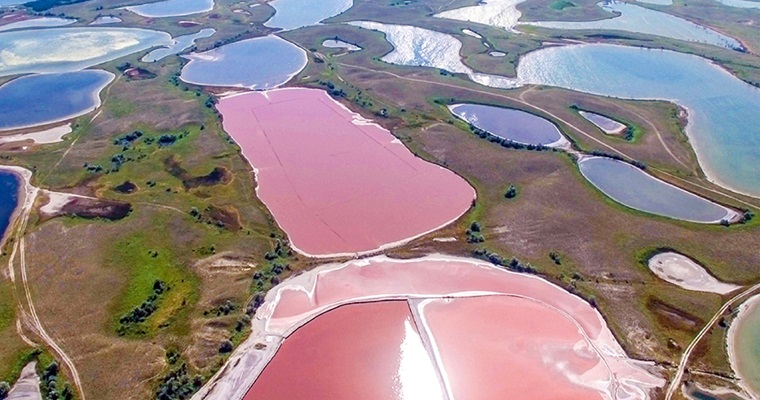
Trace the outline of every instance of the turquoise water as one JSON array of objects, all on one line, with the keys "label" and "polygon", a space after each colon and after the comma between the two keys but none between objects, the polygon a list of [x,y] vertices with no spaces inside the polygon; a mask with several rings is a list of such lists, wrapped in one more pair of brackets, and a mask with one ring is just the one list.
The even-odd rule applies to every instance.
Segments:
[{"label": "turquoise water", "polygon": [[474,104],[458,104],[450,107],[453,114],[475,126],[492,134],[512,141],[525,144],[544,145],[552,144],[562,139],[562,135],[554,124],[545,119],[523,111],[499,107]]},{"label": "turquoise water", "polygon": [[165,0],[136,6],[124,7],[125,9],[145,17],[156,18],[180,16],[195,14],[211,11],[214,6],[214,0]]},{"label": "turquoise water", "polygon": [[181,79],[186,82],[199,85],[208,86],[241,87],[260,90],[272,88],[283,84],[300,71],[306,65],[307,59],[306,54],[303,50],[289,42],[276,36],[266,36],[232,43],[204,53],[192,54],[185,57],[191,60],[182,70]]},{"label": "turquoise water", "polygon": [[339,14],[349,9],[353,4],[353,0],[274,0],[269,3],[276,11],[275,15],[265,23],[265,26],[287,30],[291,30],[307,26],[315,25],[326,19]]},{"label": "turquoise water", "polygon": [[605,157],[590,157],[579,162],[580,171],[592,184],[612,199],[631,208],[662,216],[694,222],[709,223],[715,223],[727,217],[727,210],[723,207],[652,177],[640,169],[630,164]]},{"label": "turquoise water", "polygon": [[210,28],[205,28],[194,34],[179,36],[174,39],[175,43],[171,46],[154,50],[149,53],[140,60],[144,62],[156,62],[168,56],[177,54],[193,46],[198,39],[211,37],[217,30]]},{"label": "turquoise water", "polygon": [[[616,12],[622,14],[613,18],[595,21],[571,22],[561,21],[531,22],[526,24],[548,28],[572,30],[602,30],[606,31],[615,30],[646,34],[660,36],[679,40],[710,44],[731,49],[743,49],[741,43],[730,37],[715,31],[669,14],[627,3],[615,3],[603,4],[598,4],[605,10],[611,13]],[[727,1],[738,1],[736,0],[723,0]]]},{"label": "turquoise water", "polygon": [[740,325],[731,327],[736,330],[730,334],[735,335],[732,345],[736,358],[732,364],[733,368],[740,374],[743,382],[757,394],[760,393],[760,304],[760,297],[755,296],[746,302],[750,307],[744,306],[739,314],[741,318],[736,320],[732,323]]},{"label": "turquoise water", "polygon": [[96,27],[74,28],[58,28],[4,32],[0,33],[0,76],[33,73],[55,73],[76,71],[106,62],[156,46],[168,46],[174,43],[169,33],[142,29]]},{"label": "turquoise water", "polygon": [[689,113],[688,136],[708,177],[731,189],[760,197],[760,126],[757,122],[760,111],[760,90],[742,81],[703,58],[669,51],[609,45],[595,44],[548,48],[525,55],[518,64],[518,80],[522,83],[538,84],[561,87],[601,95],[637,99],[668,99],[686,107]]},{"label": "turquoise water", "polygon": [[18,177],[14,174],[0,170],[0,239],[2,239],[7,229],[10,222],[10,219],[18,203],[18,191],[20,184]]},{"label": "turquoise water", "polygon": [[96,70],[86,70],[72,73],[33,75],[18,78],[0,86],[0,130],[40,125],[65,120],[89,112],[100,104],[99,93],[114,77],[112,73]]}]

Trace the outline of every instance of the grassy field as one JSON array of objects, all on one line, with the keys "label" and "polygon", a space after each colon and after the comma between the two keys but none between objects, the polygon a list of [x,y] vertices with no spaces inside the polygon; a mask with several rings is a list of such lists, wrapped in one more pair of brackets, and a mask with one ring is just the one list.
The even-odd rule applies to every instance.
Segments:
[{"label": "grassy field", "polygon": [[[189,376],[209,377],[228,356],[219,349],[228,341],[236,345],[247,336],[246,306],[253,297],[293,271],[311,268],[323,262],[296,256],[265,260],[283,234],[255,194],[253,172],[222,128],[217,114],[208,104],[209,92],[175,80],[183,61],[173,56],[153,64],[139,64],[143,52],[101,66],[121,76],[105,92],[101,111],[77,119],[74,132],[61,143],[27,150],[0,150],[3,163],[21,165],[36,171],[32,182],[40,187],[130,202],[131,215],[117,222],[66,217],[44,221],[33,215],[27,238],[29,282],[37,311],[45,327],[75,361],[89,399],[152,398],[169,373],[187,365]],[[509,150],[476,137],[441,105],[458,100],[518,108],[553,120],[580,150],[617,150],[647,164],[655,175],[730,206],[757,208],[758,200],[731,194],[705,180],[683,130],[683,117],[674,105],[662,102],[625,101],[550,88],[533,87],[509,91],[481,87],[461,76],[441,75],[438,70],[387,65],[378,59],[392,49],[381,34],[337,23],[281,33],[310,52],[310,63],[289,85],[341,89],[345,105],[390,129],[413,152],[466,178],[479,192],[476,206],[456,223],[390,253],[405,257],[437,252],[469,256],[480,248],[529,263],[544,277],[596,303],[615,334],[632,356],[655,361],[668,370],[696,333],[727,298],[683,290],[659,280],[645,266],[647,255],[660,248],[674,249],[699,261],[720,279],[744,285],[758,281],[760,221],[728,228],[680,222],[631,210],[608,199],[582,177],[573,159],[564,153]],[[474,70],[512,76],[520,56],[550,41],[598,41],[597,32],[559,32],[531,28],[521,35],[475,24],[430,18],[435,12],[476,4],[476,0],[389,2],[356,0],[353,8],[331,21],[369,20],[416,25],[454,35],[463,42],[461,56]],[[271,31],[261,25],[274,11],[268,5],[252,8],[232,0],[220,0],[213,12],[194,19],[218,30],[213,37],[199,41],[200,50]],[[17,292],[7,279],[0,280],[0,380],[13,381],[32,350],[16,333]],[[668,48],[710,57],[751,82],[760,82],[757,56],[700,45],[627,34],[605,42]],[[710,11],[708,25],[755,44],[754,11],[736,12],[709,0],[677,1],[671,12],[695,21]],[[102,14],[123,17],[125,25],[138,25],[179,35],[197,32],[198,28],[182,28],[177,17],[146,21],[103,0],[96,0],[58,8],[53,11],[80,16],[84,24]],[[584,20],[610,17],[591,1],[528,0],[519,7],[526,19]],[[692,364],[702,372],[730,376],[725,353],[724,328],[718,327],[699,347]],[[639,135],[631,142],[606,135],[579,115],[573,106],[617,118],[635,127]],[[157,309],[142,322],[119,334],[120,319],[150,298],[157,280],[170,287],[157,298]],[[126,61],[157,74],[152,80],[129,80],[117,71]],[[352,54],[320,46],[323,40],[337,37],[366,49]],[[483,226],[484,244],[466,244],[464,231],[476,220]],[[466,27],[483,35],[490,47],[461,32]],[[290,265],[282,277],[271,271],[274,261]],[[518,188],[517,198],[506,200],[503,193],[510,183]],[[130,194],[115,189],[128,181],[136,186]],[[434,242],[432,237],[458,237],[454,243]],[[490,49],[508,53],[503,59],[487,55]],[[221,180],[209,179],[211,171],[225,171]],[[136,131],[142,132],[136,140],[123,140]],[[128,0],[118,6],[142,1]]]}]

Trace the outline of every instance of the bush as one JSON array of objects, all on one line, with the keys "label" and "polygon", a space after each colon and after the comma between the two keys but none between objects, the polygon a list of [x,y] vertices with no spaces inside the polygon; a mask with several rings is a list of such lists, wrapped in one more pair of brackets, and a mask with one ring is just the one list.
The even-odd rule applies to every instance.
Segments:
[{"label": "bush", "polygon": [[515,186],[511,184],[510,184],[505,193],[505,198],[510,199],[515,198],[517,195],[517,190]]}]

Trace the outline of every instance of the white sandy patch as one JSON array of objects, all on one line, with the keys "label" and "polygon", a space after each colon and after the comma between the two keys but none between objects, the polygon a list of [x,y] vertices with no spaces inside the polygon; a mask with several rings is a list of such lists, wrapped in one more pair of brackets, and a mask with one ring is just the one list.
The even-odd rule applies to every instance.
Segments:
[{"label": "white sandy patch", "polygon": [[435,14],[434,17],[464,21],[473,22],[496,27],[515,32],[514,28],[522,14],[517,10],[516,6],[526,0],[489,0],[475,6],[464,7]]},{"label": "white sandy patch", "polygon": [[666,252],[655,255],[648,262],[649,267],[659,278],[688,290],[726,294],[730,293],[742,287],[740,286],[721,282],[711,275],[702,267],[692,260],[684,255],[672,252]]},{"label": "white sandy patch", "polygon": [[21,374],[18,380],[11,389],[6,400],[42,400],[42,396],[40,390],[40,379],[36,372],[36,362],[33,361],[28,364],[22,369]]},{"label": "white sandy patch", "polygon": [[72,132],[71,123],[65,125],[59,126],[36,132],[13,135],[5,136],[0,136],[0,144],[19,142],[30,140],[38,145],[62,142],[64,136]]},{"label": "white sandy patch", "polygon": [[438,238],[433,238],[433,241],[438,242],[446,243],[449,242],[455,242],[458,240],[454,237],[436,237]]},{"label": "white sandy patch", "polygon": [[54,192],[46,190],[42,190],[42,192],[48,199],[47,203],[40,207],[40,212],[47,215],[53,215],[59,212],[68,204],[76,198],[89,199],[96,200],[96,198],[74,194],[58,192]]},{"label": "white sandy patch", "polygon": [[461,31],[464,33],[464,34],[478,39],[482,39],[482,36],[474,31],[466,28]]}]

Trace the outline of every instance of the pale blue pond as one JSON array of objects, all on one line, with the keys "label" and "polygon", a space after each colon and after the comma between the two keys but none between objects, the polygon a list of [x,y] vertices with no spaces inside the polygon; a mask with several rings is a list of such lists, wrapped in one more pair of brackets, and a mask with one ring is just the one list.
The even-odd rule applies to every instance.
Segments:
[{"label": "pale blue pond", "polygon": [[18,178],[15,174],[2,170],[0,170],[0,243],[7,230],[13,213],[18,203],[18,193],[20,182]]},{"label": "pale blue pond", "polygon": [[182,16],[201,13],[211,11],[214,6],[214,0],[166,0],[134,6],[124,7],[124,9],[135,13],[141,16],[151,18],[157,18]]},{"label": "pale blue pond", "polygon": [[687,108],[689,113],[687,131],[691,143],[708,178],[734,190],[760,197],[760,125],[756,122],[760,111],[760,90],[740,80],[704,58],[670,51],[600,44],[591,44],[548,48],[527,54],[521,60],[517,69],[520,84],[537,84],[561,87],[600,95],[634,99],[663,99],[673,101]]},{"label": "pale blue pond", "polygon": [[175,42],[172,46],[156,49],[152,51],[142,58],[141,61],[146,62],[156,62],[168,56],[181,53],[183,51],[192,47],[198,39],[211,37],[216,31],[214,28],[205,28],[194,34],[175,37]]},{"label": "pale blue pond", "polygon": [[734,214],[726,208],[655,178],[642,170],[628,163],[604,157],[590,157],[580,160],[579,167],[582,175],[606,195],[616,201],[631,208],[658,215],[687,221],[703,223],[717,223],[724,219],[730,219]]},{"label": "pale blue pond", "polygon": [[755,1],[739,0],[715,0],[723,4],[731,7],[744,8],[749,8],[760,9],[760,2]]},{"label": "pale blue pond", "polygon": [[114,75],[106,71],[94,70],[83,71],[55,74],[31,75],[18,78],[0,86],[0,130],[6,130],[41,125],[66,120],[90,112],[100,105],[99,95],[102,89],[114,79]]},{"label": "pale blue pond", "polygon": [[548,28],[568,30],[602,30],[606,31],[615,30],[646,34],[693,42],[704,43],[736,50],[744,49],[741,43],[735,39],[713,30],[669,14],[628,3],[598,3],[602,8],[610,13],[617,12],[622,15],[616,17],[602,20],[577,22],[557,21],[535,22],[526,22],[527,25],[538,26]]},{"label": "pale blue pond", "polygon": [[266,36],[233,43],[202,53],[194,53],[184,57],[192,60],[182,69],[181,79],[188,83],[204,86],[241,87],[252,89],[261,90],[276,87],[285,83],[304,68],[307,62],[307,57],[305,51],[293,44],[276,36]]},{"label": "pale blue pond", "polygon": [[91,23],[89,24],[92,25],[102,25],[118,23],[123,22],[121,18],[113,16],[101,16]]},{"label": "pale blue pond", "polygon": [[329,48],[342,48],[347,50],[351,52],[361,50],[361,47],[355,45],[341,40],[331,39],[323,41],[322,46]]},{"label": "pale blue pond", "polygon": [[566,142],[559,130],[553,123],[541,117],[520,110],[476,104],[458,104],[448,107],[454,115],[478,128],[505,139],[524,144],[555,146]]},{"label": "pale blue pond", "polygon": [[44,28],[66,26],[74,23],[78,20],[68,18],[46,17],[38,18],[20,21],[0,26],[0,31],[6,31],[18,29],[37,28]]},{"label": "pale blue pond", "polygon": [[275,15],[266,22],[265,26],[273,28],[279,28],[285,30],[291,30],[307,26],[315,25],[326,19],[337,15],[349,9],[353,4],[353,0],[274,0],[268,4],[276,9]]},{"label": "pale blue pond", "polygon": [[673,0],[635,0],[638,2],[651,4],[668,6],[673,4]]},{"label": "pale blue pond", "polygon": [[54,73],[75,71],[90,67],[157,46],[168,46],[174,43],[169,33],[142,29],[127,28],[86,27],[88,28],[55,28],[39,30],[28,30],[4,32],[0,33],[0,76],[34,73]]}]

